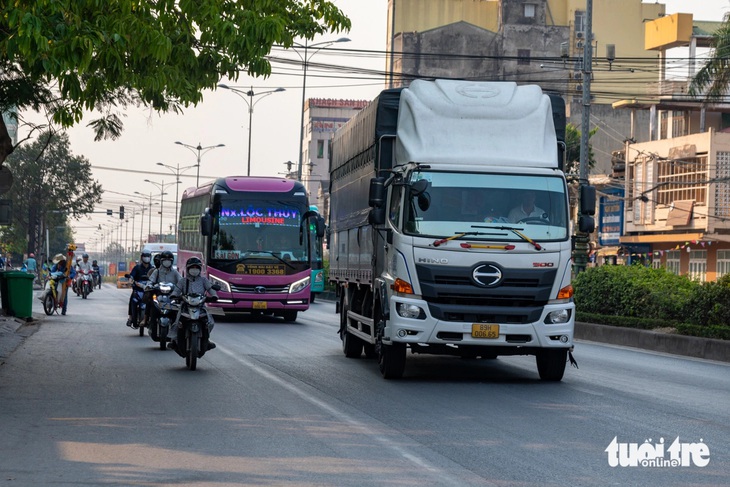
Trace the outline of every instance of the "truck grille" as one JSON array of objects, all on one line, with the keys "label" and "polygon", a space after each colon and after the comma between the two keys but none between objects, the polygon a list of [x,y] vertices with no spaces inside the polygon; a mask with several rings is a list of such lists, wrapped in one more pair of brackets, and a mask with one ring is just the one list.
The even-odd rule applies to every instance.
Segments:
[{"label": "truck grille", "polygon": [[423,265],[417,265],[416,268],[424,300],[428,303],[431,315],[438,319],[447,321],[522,324],[537,321],[542,313],[542,309],[549,299],[557,269],[502,269],[504,277],[498,286],[491,288],[485,288],[475,285],[471,279],[472,267],[450,267]]}]

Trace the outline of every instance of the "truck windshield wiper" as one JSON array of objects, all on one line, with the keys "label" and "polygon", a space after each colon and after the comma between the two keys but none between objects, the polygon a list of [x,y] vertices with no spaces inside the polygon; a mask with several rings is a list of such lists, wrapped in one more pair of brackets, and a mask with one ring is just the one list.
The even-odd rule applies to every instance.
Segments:
[{"label": "truck windshield wiper", "polygon": [[522,228],[518,228],[507,226],[496,227],[492,227],[480,226],[474,225],[473,228],[490,228],[498,230],[506,230],[511,231],[517,235],[525,241],[533,245],[536,250],[542,250],[541,245],[530,238],[521,232]]},{"label": "truck windshield wiper", "polygon": [[[500,235],[497,233],[472,231],[470,232],[459,232],[454,235],[450,237],[435,240],[433,243],[433,247],[437,247],[449,241],[461,238],[465,236],[473,236],[496,235]],[[492,228],[490,227],[482,227],[485,228]]]}]

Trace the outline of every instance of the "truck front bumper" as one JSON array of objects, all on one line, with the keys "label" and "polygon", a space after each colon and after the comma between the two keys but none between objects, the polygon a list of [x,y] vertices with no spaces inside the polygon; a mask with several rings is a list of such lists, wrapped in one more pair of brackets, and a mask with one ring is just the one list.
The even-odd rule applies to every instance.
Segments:
[{"label": "truck front bumper", "polygon": [[[422,300],[392,296],[390,302],[390,318],[387,322],[384,332],[384,343],[397,342],[428,345],[441,345],[477,347],[490,347],[571,348],[573,343],[575,316],[575,306],[573,302],[545,305],[539,320],[529,323],[481,323],[446,321],[433,318],[429,313],[428,304]],[[563,323],[545,323],[550,313],[566,311],[569,318]],[[411,316],[416,315],[416,307],[421,310],[417,317],[405,317],[402,309],[409,308]],[[487,328],[482,325],[493,325],[488,327],[489,333],[482,332]],[[489,335],[488,339],[478,335]]]}]

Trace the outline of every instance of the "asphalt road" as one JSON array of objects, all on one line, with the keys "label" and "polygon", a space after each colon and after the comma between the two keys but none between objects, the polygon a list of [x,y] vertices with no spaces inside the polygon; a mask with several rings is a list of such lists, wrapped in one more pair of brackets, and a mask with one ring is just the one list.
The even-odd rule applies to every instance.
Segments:
[{"label": "asphalt road", "polygon": [[[317,302],[292,325],[275,319],[217,323],[213,336],[219,347],[204,356],[193,373],[173,351],[159,351],[156,343],[125,326],[128,291],[105,287],[85,301],[72,296],[67,317],[51,316],[0,367],[0,485],[27,486],[255,486],[607,486],[681,486],[730,485],[730,365],[579,342],[575,353],[580,369],[569,368],[562,383],[540,383],[532,357],[506,357],[488,361],[410,355],[402,381],[383,381],[374,360],[345,358],[341,351],[333,303]],[[670,460],[674,441],[688,444],[678,458],[688,460],[689,466],[609,466],[613,439],[617,443],[663,444],[661,461]],[[643,446],[643,457],[657,459],[657,449]]]}]

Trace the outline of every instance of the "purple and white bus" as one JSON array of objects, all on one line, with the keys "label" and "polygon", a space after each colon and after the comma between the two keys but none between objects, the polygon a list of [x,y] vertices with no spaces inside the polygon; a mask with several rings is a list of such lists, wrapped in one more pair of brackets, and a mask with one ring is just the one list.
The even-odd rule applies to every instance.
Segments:
[{"label": "purple and white bus", "polygon": [[178,239],[179,269],[184,275],[187,259],[198,256],[204,264],[203,273],[221,288],[218,301],[210,305],[222,308],[225,314],[238,313],[268,314],[282,317],[286,321],[295,321],[298,312],[308,310],[310,299],[310,275],[315,236],[309,229],[312,222],[320,235],[324,233],[324,220],[315,212],[310,211],[304,185],[291,179],[264,177],[225,177],[201,187],[185,190],[181,200]]}]

